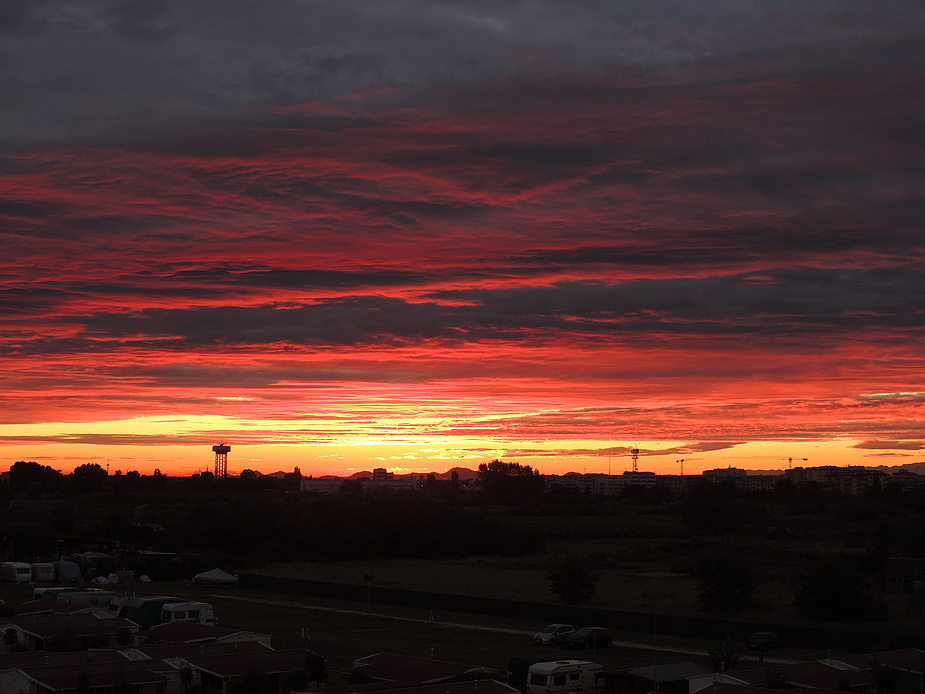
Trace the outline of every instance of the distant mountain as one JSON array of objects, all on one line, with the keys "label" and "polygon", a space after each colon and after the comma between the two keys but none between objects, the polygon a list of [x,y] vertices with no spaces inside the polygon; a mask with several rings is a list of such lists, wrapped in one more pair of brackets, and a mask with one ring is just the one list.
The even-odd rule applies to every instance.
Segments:
[{"label": "distant mountain", "polygon": [[918,462],[916,463],[908,463],[895,466],[864,466],[868,469],[886,472],[891,474],[900,470],[921,475],[925,475],[925,462]]},{"label": "distant mountain", "polygon": [[[925,462],[918,462],[914,463],[907,463],[895,466],[881,465],[870,465],[860,466],[868,470],[884,472],[888,474],[892,474],[901,470],[921,475],[925,475]],[[746,471],[748,475],[779,475],[783,473],[784,469],[770,470],[752,470],[750,469]],[[802,467],[817,467],[815,466],[805,465]]]},{"label": "distant mountain", "polygon": [[457,473],[460,480],[475,480],[477,477],[477,472],[468,468],[454,467],[441,475],[437,475],[437,479],[451,479],[454,471]]}]

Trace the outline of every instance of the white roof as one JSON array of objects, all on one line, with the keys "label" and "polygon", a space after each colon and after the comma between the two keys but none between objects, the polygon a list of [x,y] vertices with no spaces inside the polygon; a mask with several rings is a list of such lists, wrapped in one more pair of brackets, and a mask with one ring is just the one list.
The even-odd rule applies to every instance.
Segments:
[{"label": "white roof", "polygon": [[551,674],[561,669],[570,670],[576,669],[582,666],[587,666],[591,669],[603,669],[602,665],[593,662],[574,659],[565,659],[567,660],[549,661],[535,663],[529,667],[529,672],[539,674]]}]

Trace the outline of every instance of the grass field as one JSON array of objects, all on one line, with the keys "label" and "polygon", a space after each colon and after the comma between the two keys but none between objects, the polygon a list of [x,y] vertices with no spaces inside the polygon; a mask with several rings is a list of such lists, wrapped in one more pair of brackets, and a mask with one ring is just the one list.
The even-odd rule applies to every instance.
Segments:
[{"label": "grass field", "polygon": [[[704,652],[712,643],[691,639],[613,632],[615,640],[636,646],[617,646],[592,652],[533,646],[530,635],[544,625],[538,623],[454,613],[436,614],[433,622],[425,611],[372,605],[370,612],[364,603],[316,599],[303,596],[238,589],[221,589],[198,587],[186,582],[147,584],[136,588],[138,594],[165,594],[213,603],[220,626],[243,629],[271,635],[275,649],[307,646],[326,657],[331,671],[348,666],[356,659],[372,653],[387,652],[466,663],[504,671],[511,656],[576,657],[594,659],[610,670],[686,661],[707,663],[705,656],[664,650],[670,648]],[[0,584],[0,597],[11,603],[29,599],[33,586]],[[794,659],[825,657],[821,652],[782,651],[776,656]],[[332,673],[331,684],[339,681]]]},{"label": "grass field", "polygon": [[[440,561],[406,559],[371,562],[313,562],[269,564],[249,568],[251,573],[362,585],[364,575],[373,575],[373,586],[495,598],[525,600],[554,604],[558,602],[547,577],[549,570],[570,553],[590,558],[598,577],[593,605],[605,608],[649,613],[694,616],[706,615],[698,602],[696,579],[672,570],[674,556],[698,551],[699,544],[663,538],[623,538],[619,539],[548,539],[545,551],[524,557],[485,557]],[[717,616],[782,624],[822,626],[826,625],[800,616],[793,607],[792,581],[809,563],[830,552],[844,551],[843,547],[823,539],[798,539],[780,543],[748,537],[732,537],[720,541],[731,551],[753,564],[764,580],[757,593],[754,608]],[[858,629],[898,634],[920,634],[923,604],[901,595],[887,595],[891,615],[888,621],[862,624],[828,624],[837,628]]]},{"label": "grass field", "polygon": [[[546,575],[565,557],[576,554],[588,558],[599,578],[593,604],[605,608],[666,615],[702,616],[695,579],[683,572],[683,561],[720,545],[753,568],[763,579],[755,607],[741,613],[714,615],[756,621],[918,635],[920,631],[924,605],[901,596],[889,596],[891,620],[873,624],[820,624],[799,616],[793,608],[791,581],[805,566],[828,553],[847,551],[843,532],[827,519],[789,516],[787,539],[772,539],[761,531],[708,538],[685,535],[676,516],[631,508],[621,515],[573,517],[500,516],[497,520],[506,525],[542,530],[547,538],[545,551],[522,557],[483,557],[438,561],[417,559],[341,562],[287,562],[239,567],[223,565],[225,570],[362,585],[366,575],[372,575],[372,586],[557,604]],[[164,594],[213,603],[220,625],[270,634],[277,649],[307,645],[302,633],[309,634],[309,646],[329,659],[331,670],[347,666],[358,657],[381,651],[443,659],[504,670],[513,655],[555,656],[559,652],[533,646],[529,636],[544,624],[464,614],[437,614],[432,622],[425,611],[373,605],[369,613],[366,604],[236,589],[199,588],[186,581],[136,586],[138,594]],[[614,632],[615,640],[631,644],[592,655],[606,667],[616,669],[690,660],[705,663],[705,657],[664,650],[674,648],[703,652],[713,643],[658,635]],[[0,585],[0,599],[20,602],[31,597],[32,586]],[[825,658],[825,652],[781,651],[773,655],[789,659]],[[592,538],[587,531],[602,529],[613,536]]]}]

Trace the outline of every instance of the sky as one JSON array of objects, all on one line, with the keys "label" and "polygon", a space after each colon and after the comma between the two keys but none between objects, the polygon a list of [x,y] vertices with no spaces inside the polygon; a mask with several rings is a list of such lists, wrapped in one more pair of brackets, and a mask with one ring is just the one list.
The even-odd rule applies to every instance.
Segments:
[{"label": "sky", "polygon": [[840,0],[456,0],[201,0],[0,1],[0,468],[28,459],[66,471],[87,462],[123,470],[188,474],[213,468],[212,445],[229,444],[228,471],[299,469],[306,475],[341,474],[378,467],[404,472],[471,467],[498,457],[549,473],[625,471],[639,448],[638,469],[669,474],[722,467],[783,469],[793,457],[807,465],[898,465],[925,460],[925,274],[925,10],[919,2]]}]

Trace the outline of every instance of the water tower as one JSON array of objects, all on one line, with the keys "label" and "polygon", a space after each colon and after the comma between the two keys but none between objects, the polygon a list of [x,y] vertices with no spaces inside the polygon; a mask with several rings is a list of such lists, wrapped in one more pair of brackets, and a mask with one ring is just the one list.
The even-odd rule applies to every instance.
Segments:
[{"label": "water tower", "polygon": [[222,443],[211,448],[215,454],[215,461],[214,474],[216,478],[223,478],[227,476],[227,456],[231,449],[231,447]]}]

